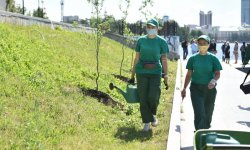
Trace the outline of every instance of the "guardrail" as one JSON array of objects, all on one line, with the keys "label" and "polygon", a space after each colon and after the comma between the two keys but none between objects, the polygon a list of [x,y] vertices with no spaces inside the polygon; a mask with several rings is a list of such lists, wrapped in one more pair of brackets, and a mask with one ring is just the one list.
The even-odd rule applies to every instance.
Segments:
[{"label": "guardrail", "polygon": [[74,26],[71,24],[64,23],[60,22],[50,21],[52,20],[42,18],[27,16],[21,14],[8,12],[0,10],[0,22],[8,23],[17,25],[21,25],[25,26],[34,25],[44,26],[51,27],[53,30],[56,26],[60,26],[65,29],[73,31],[82,31],[84,30],[86,32],[91,33],[95,31],[95,29],[89,27],[79,26],[81,25],[75,26]]},{"label": "guardrail", "polygon": [[107,32],[104,34],[104,36],[116,41],[122,44],[124,44],[132,49],[136,48],[135,47],[136,41],[135,39],[133,40],[129,43],[127,43],[126,38],[128,38],[121,35],[113,33]]}]

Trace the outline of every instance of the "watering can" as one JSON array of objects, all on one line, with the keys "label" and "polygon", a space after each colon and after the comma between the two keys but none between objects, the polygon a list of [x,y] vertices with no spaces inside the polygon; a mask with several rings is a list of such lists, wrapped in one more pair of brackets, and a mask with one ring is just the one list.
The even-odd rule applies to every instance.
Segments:
[{"label": "watering can", "polygon": [[139,103],[139,98],[137,89],[137,85],[135,84],[128,84],[126,90],[127,91],[124,91],[120,88],[116,86],[112,83],[110,83],[109,86],[110,90],[113,90],[114,88],[117,89],[118,92],[121,93],[127,102],[128,103]]}]

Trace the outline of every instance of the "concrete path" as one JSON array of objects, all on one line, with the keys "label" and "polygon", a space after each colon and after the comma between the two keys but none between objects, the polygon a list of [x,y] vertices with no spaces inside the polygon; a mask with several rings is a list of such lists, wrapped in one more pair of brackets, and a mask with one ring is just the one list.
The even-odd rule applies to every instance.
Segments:
[{"label": "concrete path", "polygon": [[[240,65],[228,64],[222,63],[223,70],[221,72],[221,77],[218,82],[217,89],[217,95],[211,129],[226,130],[233,130],[250,131],[250,95],[246,95],[241,91],[239,87],[243,80],[246,74],[244,72],[234,69],[242,66]],[[194,122],[193,124],[194,119],[193,110],[191,102],[189,89],[187,90],[187,94],[186,98],[182,102],[180,92],[181,88],[182,89],[187,69],[185,69],[187,61],[180,60],[179,63],[181,68],[179,72],[181,74],[177,74],[177,78],[175,90],[175,94],[172,113],[169,135],[167,147],[168,150],[193,150]],[[171,142],[173,141],[178,141],[179,138],[180,140],[180,148]],[[183,113],[181,113],[180,107],[184,108],[183,109]],[[179,130],[175,129],[179,126]],[[248,77],[248,82],[250,79],[250,77]],[[174,134],[175,138],[172,138]],[[250,67],[249,65],[245,67]]]}]

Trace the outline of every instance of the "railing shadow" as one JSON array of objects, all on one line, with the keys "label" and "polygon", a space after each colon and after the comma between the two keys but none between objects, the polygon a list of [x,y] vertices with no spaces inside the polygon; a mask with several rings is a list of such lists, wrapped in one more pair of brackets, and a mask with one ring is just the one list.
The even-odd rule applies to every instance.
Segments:
[{"label": "railing shadow", "polygon": [[236,122],[242,125],[245,125],[250,128],[250,122],[244,121],[238,121]]},{"label": "railing shadow", "polygon": [[250,107],[243,107],[239,105],[238,104],[238,108],[242,110],[250,111]]},{"label": "railing shadow", "polygon": [[176,125],[176,127],[175,131],[179,133],[180,133],[180,125]]},{"label": "railing shadow", "polygon": [[244,67],[246,68],[240,67],[238,68],[236,68],[236,69],[245,73],[247,73],[250,68],[250,67]]},{"label": "railing shadow", "polygon": [[192,146],[188,146],[190,147],[184,147],[180,149],[182,150],[194,150],[194,147]]}]

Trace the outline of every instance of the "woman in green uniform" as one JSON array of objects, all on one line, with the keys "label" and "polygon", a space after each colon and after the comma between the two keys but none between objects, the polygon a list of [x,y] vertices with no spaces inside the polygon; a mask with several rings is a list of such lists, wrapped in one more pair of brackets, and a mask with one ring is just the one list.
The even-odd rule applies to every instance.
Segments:
[{"label": "woman in green uniform", "polygon": [[135,47],[136,55],[134,61],[134,63],[130,81],[134,81],[136,73],[136,76],[138,92],[140,100],[140,110],[142,118],[142,122],[144,123],[143,131],[150,131],[150,122],[152,126],[158,126],[158,120],[156,116],[161,92],[161,84],[162,68],[164,75],[164,83],[167,84],[168,75],[167,54],[169,51],[167,43],[164,39],[157,35],[158,31],[159,24],[157,20],[152,19],[147,22],[146,27],[147,35],[140,37],[137,42],[136,49]]},{"label": "woman in green uniform", "polygon": [[189,58],[188,63],[187,61],[186,69],[188,69],[185,79],[183,91],[182,89],[181,94],[183,99],[186,95],[186,89],[190,81],[191,81],[190,89],[192,104],[194,112],[194,124],[196,130],[201,129],[206,129],[210,128],[214,106],[217,90],[216,92],[216,87],[217,81],[220,77],[220,70],[222,70],[222,66],[217,58],[214,54],[207,52],[209,45],[210,41],[209,36],[203,35],[198,38],[198,43],[199,53],[195,54]]}]

